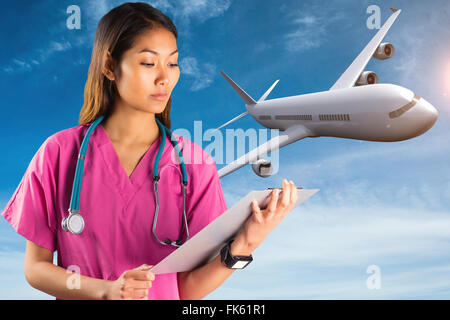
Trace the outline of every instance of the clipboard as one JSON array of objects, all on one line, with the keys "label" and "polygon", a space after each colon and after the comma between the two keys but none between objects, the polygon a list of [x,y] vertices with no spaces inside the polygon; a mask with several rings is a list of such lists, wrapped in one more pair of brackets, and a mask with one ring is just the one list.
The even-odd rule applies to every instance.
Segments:
[{"label": "clipboard", "polygon": [[[252,212],[251,202],[256,199],[261,209],[266,208],[273,188],[269,188],[265,190],[255,190],[250,192],[233,206],[219,216],[186,242],[154,266],[151,270],[154,274],[162,274],[189,271],[194,269],[214,259],[218,254],[227,241],[237,236],[243,227],[245,222]],[[298,192],[298,199],[295,206],[299,205],[316,193],[320,189],[309,189],[297,188]]]}]

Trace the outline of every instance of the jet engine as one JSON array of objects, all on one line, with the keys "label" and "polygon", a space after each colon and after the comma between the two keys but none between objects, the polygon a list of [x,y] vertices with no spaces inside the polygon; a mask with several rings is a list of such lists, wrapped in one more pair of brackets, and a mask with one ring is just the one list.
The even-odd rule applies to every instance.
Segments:
[{"label": "jet engine", "polygon": [[367,85],[374,84],[378,83],[378,77],[376,73],[372,71],[366,71],[362,72],[355,84],[357,86]]},{"label": "jet engine", "polygon": [[273,171],[273,167],[270,161],[266,159],[260,159],[256,161],[258,162],[252,164],[252,168],[253,170],[258,176],[266,178],[267,177],[271,176]]},{"label": "jet engine", "polygon": [[393,45],[390,43],[381,43],[376,50],[373,55],[374,58],[380,60],[384,60],[392,57],[394,53],[395,50]]}]

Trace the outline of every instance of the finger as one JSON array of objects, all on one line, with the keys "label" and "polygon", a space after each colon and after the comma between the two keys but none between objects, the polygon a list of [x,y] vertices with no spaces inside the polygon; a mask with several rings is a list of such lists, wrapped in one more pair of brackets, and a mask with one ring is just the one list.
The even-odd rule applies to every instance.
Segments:
[{"label": "finger", "polygon": [[132,289],[128,289],[126,290],[122,290],[121,293],[121,299],[125,300],[129,300],[142,299],[146,297],[148,297],[148,289],[135,289],[137,290]]},{"label": "finger", "polygon": [[285,178],[284,178],[282,183],[283,185],[283,190],[281,198],[281,206],[284,210],[288,208],[290,201],[291,186],[290,185]]},{"label": "finger", "polygon": [[139,299],[135,299],[138,300],[150,300],[148,298],[148,294],[147,292],[144,296]]},{"label": "finger", "polygon": [[276,208],[278,201],[280,190],[280,189],[276,188],[278,189],[273,189],[272,193],[271,198],[267,207],[267,218],[268,218],[272,217],[276,210]]},{"label": "finger", "polygon": [[290,198],[292,206],[296,206],[295,205],[298,199],[298,191],[296,186],[292,180],[290,180],[291,188],[291,196]]},{"label": "finger", "polygon": [[142,264],[142,265],[134,269],[135,270],[148,270],[152,268],[153,267],[152,265]]},{"label": "finger", "polygon": [[125,290],[121,289],[120,292],[120,299],[125,300],[131,300],[132,298],[132,290]]},{"label": "finger", "polygon": [[129,270],[124,276],[125,279],[129,279],[142,280],[149,280],[153,281],[155,277],[154,273],[153,273],[149,270],[145,270],[131,269],[133,270]]},{"label": "finger", "polygon": [[253,200],[252,203],[252,209],[254,213],[254,215],[258,222],[262,222],[262,214],[259,206],[256,200]]},{"label": "finger", "polygon": [[135,299],[143,299],[147,297],[148,295],[148,289],[135,289],[137,290],[133,290],[132,294],[132,298]]},{"label": "finger", "polygon": [[148,280],[143,280],[127,279],[123,286],[122,286],[124,290],[135,289],[148,289],[152,287],[152,281]]}]

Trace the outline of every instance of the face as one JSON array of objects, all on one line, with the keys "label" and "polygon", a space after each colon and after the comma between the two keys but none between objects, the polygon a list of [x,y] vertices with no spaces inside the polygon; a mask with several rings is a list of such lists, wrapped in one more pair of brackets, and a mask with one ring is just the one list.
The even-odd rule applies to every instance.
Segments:
[{"label": "face", "polygon": [[[119,66],[121,73],[114,72],[114,77],[119,95],[116,99],[120,99],[123,104],[146,112],[157,113],[161,113],[164,109],[170,97],[172,91],[178,81],[180,74],[180,70],[178,66],[178,56],[176,40],[175,36],[168,30],[161,28],[151,30],[136,37],[133,47],[126,51],[123,55]],[[153,96],[153,95],[163,93],[167,94],[161,97]]]}]

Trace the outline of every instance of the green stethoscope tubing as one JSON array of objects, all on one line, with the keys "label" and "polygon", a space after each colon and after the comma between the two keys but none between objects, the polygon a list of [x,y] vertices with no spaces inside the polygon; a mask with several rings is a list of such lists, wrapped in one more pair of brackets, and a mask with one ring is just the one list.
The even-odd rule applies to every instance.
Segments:
[{"label": "green stethoscope tubing", "polygon": [[[153,175],[156,206],[152,231],[158,242],[165,245],[171,244],[177,247],[181,246],[182,242],[181,235],[179,240],[173,241],[167,238],[163,242],[156,236],[156,228],[159,209],[159,202],[158,183],[160,179],[159,172],[159,164],[163,150],[164,150],[166,138],[166,132],[169,134],[170,140],[177,152],[180,163],[182,178],[183,202],[183,216],[186,232],[186,242],[189,238],[188,226],[185,208],[186,202],[187,172],[183,156],[180,148],[172,132],[155,117],[156,122],[159,128],[161,135],[161,142],[153,166]],[[79,215],[82,220],[82,218],[79,212],[79,203],[85,159],[90,137],[93,131],[96,127],[104,118],[103,114],[95,120],[90,126],[87,131],[81,145],[77,161],[69,209],[69,218],[73,215]],[[82,230],[78,232],[73,232],[69,229],[72,233],[77,234],[81,233]],[[67,229],[64,225],[64,220],[63,223],[63,229]],[[84,221],[82,228],[84,228]]]}]

